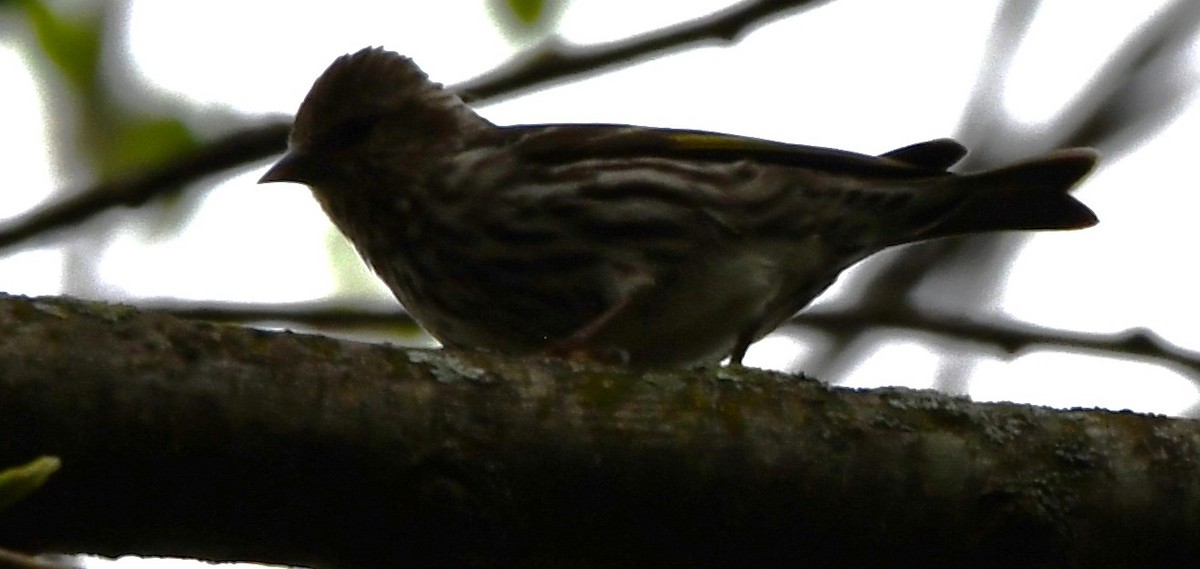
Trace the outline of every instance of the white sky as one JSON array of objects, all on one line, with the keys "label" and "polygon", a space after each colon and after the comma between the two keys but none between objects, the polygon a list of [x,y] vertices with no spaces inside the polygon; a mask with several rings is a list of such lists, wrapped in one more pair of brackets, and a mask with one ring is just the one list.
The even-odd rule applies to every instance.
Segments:
[{"label": "white sky", "polygon": [[[706,129],[875,153],[921,140],[953,135],[974,82],[998,2],[950,0],[838,0],[807,13],[760,28],[735,47],[696,49],[481,108],[482,114],[499,123],[614,122]],[[485,71],[513,55],[515,47],[494,26],[481,0],[426,2],[416,4],[355,1],[324,3],[265,1],[143,2],[130,3],[126,48],[145,79],[182,104],[247,113],[292,113],[312,82],[336,55],[379,44],[410,55],[436,80],[452,84]],[[1121,160],[1106,163],[1078,193],[1102,218],[1099,227],[1080,232],[1041,234],[1028,240],[998,306],[1011,316],[1049,326],[1109,333],[1143,325],[1186,347],[1200,349],[1196,319],[1200,281],[1191,264],[1198,200],[1184,154],[1200,146],[1200,114],[1193,100],[1163,134]],[[40,248],[0,255],[0,290],[24,294],[72,293],[111,299],[165,297],[282,302],[321,298],[343,285],[326,270],[331,230],[308,193],[285,185],[255,186],[261,167],[231,177],[206,196],[185,232],[176,238],[160,239],[144,210],[109,222],[117,233],[100,260],[101,285],[88,291],[63,289],[63,236]],[[1083,87],[1111,49],[1165,2],[1114,3],[1062,0],[1044,5],[1001,95],[1007,111],[1024,123],[1042,122]],[[1169,369],[1144,363],[1036,352],[1012,360],[989,357],[977,364],[969,393],[976,400],[1019,400],[1061,406],[1099,406],[1176,414],[1197,401],[1197,387]],[[0,80],[7,105],[0,105],[0,150],[13,191],[0,192],[0,221],[29,211],[65,178],[51,166],[43,124],[45,108],[17,47],[0,39]],[[584,44],[614,40],[726,5],[717,1],[574,0],[558,28],[567,40]],[[931,387],[942,360],[918,337],[882,347],[860,367],[826,379],[858,386],[889,384]],[[807,348],[781,336],[754,347],[747,364],[782,367]],[[387,297],[385,289],[371,279],[361,279],[372,294]],[[197,131],[216,134],[221,128],[197,122]]]}]

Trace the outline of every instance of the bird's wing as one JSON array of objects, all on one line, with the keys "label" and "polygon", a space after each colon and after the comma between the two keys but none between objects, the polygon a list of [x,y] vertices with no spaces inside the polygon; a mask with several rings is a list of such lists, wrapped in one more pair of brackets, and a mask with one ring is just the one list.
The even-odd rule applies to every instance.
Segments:
[{"label": "bird's wing", "polygon": [[945,170],[965,155],[966,149],[951,139],[939,139],[916,144],[875,156],[828,148],[784,143],[755,138],[691,130],[659,129],[622,125],[521,125],[502,128],[510,143],[525,159],[546,163],[561,164],[582,160],[631,157],[675,159],[702,162],[726,162],[746,160],[762,164],[807,168],[835,173],[848,173],[885,178],[924,178],[946,174]]}]

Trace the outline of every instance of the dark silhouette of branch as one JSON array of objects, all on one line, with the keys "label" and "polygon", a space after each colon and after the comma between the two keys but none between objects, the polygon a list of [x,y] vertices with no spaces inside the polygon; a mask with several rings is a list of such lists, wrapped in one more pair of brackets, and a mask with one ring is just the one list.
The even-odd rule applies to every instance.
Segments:
[{"label": "dark silhouette of branch", "polygon": [[[1011,355],[1036,346],[1085,350],[1114,356],[1122,355],[1147,359],[1175,369],[1200,385],[1200,353],[1177,346],[1148,329],[1133,329],[1113,334],[1093,333],[1051,328],[1017,321],[946,314],[913,307],[908,303],[863,310],[859,307],[836,306],[805,311],[793,318],[788,324],[814,330],[833,337],[854,337],[885,327],[973,342]],[[339,330],[386,339],[412,337],[420,332],[420,327],[411,317],[394,306],[366,306],[333,300],[279,304],[258,304],[170,299],[138,300],[139,309],[166,312],[178,317],[226,323],[295,326],[327,332]]]},{"label": "dark silhouette of branch", "polygon": [[[972,150],[960,166],[963,171],[981,170],[1061,146],[1093,146],[1109,157],[1117,156],[1165,124],[1165,119],[1187,97],[1195,93],[1196,83],[1187,65],[1185,45],[1195,37],[1200,23],[1200,4],[1189,0],[1176,0],[1139,29],[1114,55],[1076,102],[1066,105],[1052,125],[1043,128],[1015,123],[1001,110],[996,93],[1038,5],[1038,0],[1011,0],[1001,6],[972,100],[967,105],[957,137]],[[953,284],[944,288],[956,290],[955,302],[963,304],[981,303],[993,294],[1016,251],[1014,238],[1004,235],[946,239],[909,246],[868,262],[873,269],[852,283],[847,295],[854,300],[845,302],[847,320],[871,319],[910,303],[919,284],[939,279]],[[806,361],[809,372],[825,374],[848,365],[856,354],[847,348],[862,338],[869,328],[845,328],[829,335],[825,344]],[[946,385],[946,389],[958,391],[962,386]]]},{"label": "dark silhouette of branch", "polygon": [[[526,89],[601,68],[632,64],[641,59],[692,44],[735,41],[750,30],[786,13],[831,0],[748,0],[708,16],[624,40],[596,46],[569,46],[558,44],[544,48],[477,79],[448,88],[477,103],[491,100]],[[61,202],[48,205],[0,228],[0,250],[49,231],[75,225],[99,213],[117,206],[135,206],[155,197],[169,195],[204,177],[265,158],[284,150],[291,119],[251,126],[218,139],[146,173],[136,173],[127,178],[99,184]]]},{"label": "dark silhouette of branch", "polygon": [[984,168],[1056,147],[1087,146],[1101,149],[1108,160],[1127,152],[1144,137],[1161,128],[1180,106],[1196,93],[1197,77],[1188,53],[1200,25],[1200,4],[1189,0],[1178,0],[1159,11],[1112,54],[1078,97],[1064,105],[1049,124],[1032,127],[1015,123],[1003,112],[998,99],[1004,77],[1039,4],[1037,0],[1011,0],[1003,5],[985,56],[990,65],[984,67],[965,111],[958,138],[973,150],[961,167],[968,170]]},{"label": "dark silhouette of branch", "polygon": [[751,30],[777,17],[831,1],[827,0],[754,0],[739,3],[711,15],[623,40],[599,45],[578,46],[552,42],[521,55],[514,61],[478,78],[454,87],[466,101],[475,102],[511,95],[567,77],[614,66],[628,66],[648,58],[685,47],[721,42],[734,43]]},{"label": "dark silhouette of branch", "polygon": [[[963,110],[958,128],[958,140],[972,150],[967,159],[972,167],[982,164],[995,164],[1011,158],[987,158],[985,152],[993,145],[1005,143],[1004,137],[1012,135],[1007,130],[1011,127],[1005,119],[1001,98],[1003,91],[1003,81],[1035,16],[1041,0],[1008,0],[1000,5],[984,52],[983,61],[969,100]],[[1037,151],[1030,150],[1031,155]]]},{"label": "dark silhouette of branch", "polygon": [[1049,346],[1101,352],[1109,356],[1120,355],[1152,359],[1191,377],[1194,382],[1200,383],[1200,352],[1186,349],[1171,343],[1150,330],[1139,328],[1111,334],[1083,332],[1051,328],[1013,321],[982,320],[960,315],[942,314],[900,306],[893,310],[866,314],[852,310],[814,310],[805,312],[792,319],[791,324],[835,335],[859,335],[871,330],[887,327],[940,335],[945,337],[975,342],[1013,354],[1037,346]]},{"label": "dark silhouette of branch", "polygon": [[1062,145],[1090,145],[1107,150],[1111,154],[1124,153],[1154,132],[1166,125],[1187,100],[1194,96],[1200,81],[1195,70],[1190,48],[1200,29],[1200,4],[1191,0],[1177,0],[1158,13],[1113,55],[1092,81],[1092,87],[1061,113],[1053,130],[1066,133]]},{"label": "dark silhouette of branch", "polygon": [[151,199],[179,192],[192,182],[272,155],[283,151],[290,124],[281,120],[247,128],[207,143],[173,160],[125,178],[99,184],[64,200],[54,203],[0,227],[0,249],[12,246],[47,232],[75,225],[99,213],[118,206],[138,206]]},{"label": "dark silhouette of branch", "polygon": [[1061,411],[1011,404],[977,404],[929,391],[835,389],[806,378],[736,367],[640,373],[558,360],[500,358],[479,353],[413,350],[203,323],[121,307],[56,298],[0,298],[0,392],[0,463],[13,464],[52,450],[63,466],[48,484],[0,516],[0,542],[25,551],[85,551],[112,556],[129,553],[298,564],[319,567],[687,567],[908,566],[917,558],[923,567],[1186,566],[1200,555],[1200,423],[1130,413]]}]

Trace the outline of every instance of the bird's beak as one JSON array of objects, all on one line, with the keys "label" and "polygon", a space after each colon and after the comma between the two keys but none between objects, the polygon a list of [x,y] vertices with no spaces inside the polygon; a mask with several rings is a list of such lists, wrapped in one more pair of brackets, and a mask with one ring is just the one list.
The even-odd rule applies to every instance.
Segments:
[{"label": "bird's beak", "polygon": [[307,177],[305,173],[308,161],[304,155],[293,150],[289,150],[258,180],[259,184],[274,182],[290,182],[303,183]]}]

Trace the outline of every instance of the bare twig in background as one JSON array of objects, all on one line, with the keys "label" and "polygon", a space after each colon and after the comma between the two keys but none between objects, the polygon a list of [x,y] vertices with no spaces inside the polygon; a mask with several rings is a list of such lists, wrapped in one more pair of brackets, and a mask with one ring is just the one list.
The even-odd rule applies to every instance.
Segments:
[{"label": "bare twig in background", "polygon": [[743,2],[707,16],[677,25],[643,34],[624,40],[598,45],[578,46],[553,43],[524,54],[516,60],[478,78],[454,87],[466,101],[475,102],[513,94],[532,87],[541,86],[556,80],[608,67],[631,65],[652,56],[683,47],[722,42],[734,43],[751,30],[785,13],[825,3],[831,0],[758,0]]},{"label": "bare twig in background", "polygon": [[[867,262],[876,265],[870,273],[852,283],[849,296],[855,300],[843,304],[848,321],[877,318],[902,306],[913,316],[917,311],[911,299],[913,293],[937,268],[943,279],[948,271],[939,266],[951,263],[954,258],[967,259],[972,282],[956,287],[959,295],[990,295],[998,281],[998,269],[1007,266],[1014,252],[1011,247],[998,247],[999,243],[1009,239],[1004,236],[983,236],[976,238],[957,238],[913,245]],[[1012,0],[1001,5],[986,48],[981,69],[970,100],[966,106],[956,138],[965,143],[971,151],[959,168],[982,169],[999,164],[984,158],[995,155],[987,146],[1000,143],[997,131],[1009,130],[1002,115],[999,97],[1002,79],[1006,76],[1014,55],[1036,12],[1039,0]],[[827,342],[806,361],[811,373],[841,375],[856,362],[861,361],[859,346],[869,329],[843,328],[827,336]],[[956,374],[943,375],[938,388],[953,392],[965,392],[964,383],[969,367],[961,366]],[[960,250],[969,250],[972,254],[965,256],[956,255]]]},{"label": "bare twig in background", "polygon": [[957,131],[957,139],[972,150],[960,167],[966,166],[973,168],[1002,161],[998,158],[989,159],[988,147],[1001,143],[1003,138],[1014,134],[1007,132],[1011,127],[1004,117],[1001,98],[1004,80],[1020,45],[1035,17],[1040,0],[1009,0],[1000,6],[987,43],[980,69],[969,100],[964,108]]},{"label": "bare twig in background", "polygon": [[[1187,0],[1177,0],[1140,29],[1117,51],[1078,101],[1065,107],[1053,125],[1043,128],[1017,124],[1004,114],[996,94],[1038,5],[1037,0],[1013,0],[1002,5],[985,54],[984,64],[973,97],[966,108],[957,138],[966,142],[971,151],[961,166],[968,171],[985,169],[1025,155],[1033,155],[1059,146],[1093,146],[1109,157],[1125,153],[1135,142],[1163,126],[1172,109],[1197,90],[1193,74],[1187,72],[1186,47],[1200,27],[1200,4]],[[924,326],[937,319],[913,304],[914,293],[921,283],[939,279],[953,284],[944,288],[956,290],[956,304],[985,305],[1003,279],[1002,274],[1016,253],[1013,236],[996,235],[942,240],[910,246],[874,261],[874,270],[853,282],[840,317],[848,321],[868,321],[884,317],[897,306],[906,306],[908,315]],[[845,327],[831,332],[827,342],[805,362],[807,372],[819,375],[837,375],[858,360],[859,350],[853,349],[872,328]],[[942,379],[937,388],[961,393],[964,375]],[[998,327],[1020,326],[1010,322],[994,324]],[[1170,351],[1158,355],[1169,362]]]},{"label": "bare twig in background", "polygon": [[[871,311],[839,308],[817,308],[803,312],[790,321],[789,325],[811,330],[830,337],[863,336],[882,327],[973,342],[1011,355],[1038,346],[1049,346],[1146,359],[1173,369],[1200,384],[1200,353],[1180,347],[1145,329],[1133,329],[1111,334],[1079,332],[1005,320],[970,318],[914,308],[903,303]],[[395,306],[375,306],[331,300],[266,305],[245,303],[157,299],[138,301],[139,309],[167,312],[178,317],[226,323],[264,323],[276,326],[293,326],[306,329],[337,330],[358,337],[368,336],[388,340],[410,340],[422,332],[418,324]]]},{"label": "bare twig in background", "polygon": [[[632,64],[647,57],[692,44],[735,41],[750,30],[768,22],[784,13],[831,0],[749,0],[705,17],[630,38],[597,46],[579,47],[559,45],[543,49],[474,80],[448,88],[476,102],[491,100],[539,85],[600,68]],[[283,152],[291,119],[248,127],[211,142],[148,173],[135,173],[128,178],[98,184],[64,201],[46,206],[0,228],[0,250],[49,231],[72,226],[113,207],[138,205],[155,197],[169,195],[202,178]]]},{"label": "bare twig in background", "polygon": [[138,206],[149,200],[182,191],[189,183],[254,161],[263,159],[284,150],[290,122],[276,121],[270,123],[245,129],[210,142],[171,161],[145,172],[137,172],[129,177],[99,184],[87,190],[33,212],[0,228],[0,249],[18,244],[47,232],[76,225],[99,213],[118,206]]},{"label": "bare twig in background", "polygon": [[1097,74],[1088,90],[1071,105],[1064,109],[1052,128],[1066,133],[1062,145],[1093,145],[1114,155],[1125,152],[1165,126],[1187,100],[1195,96],[1200,79],[1196,74],[1190,48],[1200,30],[1200,3],[1193,0],[1177,0],[1160,12],[1120,49]]},{"label": "bare twig in background", "polygon": [[853,311],[829,310],[810,310],[794,318],[791,323],[825,334],[842,335],[861,335],[868,331],[883,328],[892,328],[943,336],[949,338],[974,342],[1013,354],[1039,346],[1053,346],[1057,348],[1069,348],[1113,355],[1147,358],[1191,377],[1194,382],[1200,383],[1200,353],[1173,344],[1150,330],[1139,328],[1111,334],[1082,332],[1044,327],[1021,322],[974,319],[900,307],[895,310],[872,313],[868,316]]},{"label": "bare twig in background", "polygon": [[1005,115],[998,96],[1002,89],[1002,81],[1039,5],[1037,0],[1011,0],[1003,5],[984,59],[988,64],[980,75],[960,125],[958,139],[973,150],[961,166],[969,170],[982,168],[1058,147],[1089,146],[1100,149],[1109,160],[1128,151],[1145,137],[1162,128],[1184,102],[1196,93],[1198,78],[1188,54],[1200,26],[1200,3],[1188,0],[1177,0],[1157,13],[1112,55],[1078,97],[1066,104],[1049,124],[1036,126],[1018,124]]}]

